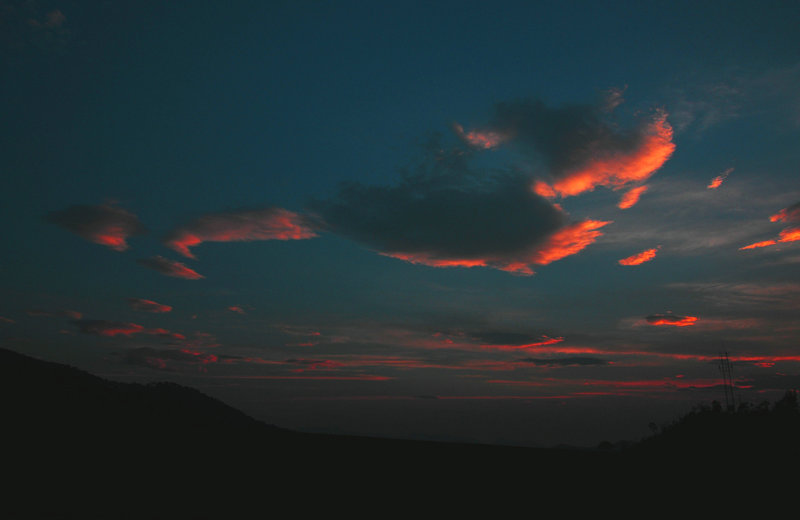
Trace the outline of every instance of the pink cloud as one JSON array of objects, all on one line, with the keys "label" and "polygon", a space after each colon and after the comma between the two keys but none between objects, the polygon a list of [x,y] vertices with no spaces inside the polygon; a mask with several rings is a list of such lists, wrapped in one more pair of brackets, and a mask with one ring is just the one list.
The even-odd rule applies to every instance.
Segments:
[{"label": "pink cloud", "polygon": [[166,313],[172,310],[171,306],[162,304],[149,300],[137,298],[128,298],[128,301],[132,309],[137,311],[155,313]]},{"label": "pink cloud", "polygon": [[170,260],[161,256],[157,256],[149,258],[137,260],[137,263],[167,276],[195,280],[205,278],[204,276],[198,273],[181,262]]},{"label": "pink cloud", "polygon": [[127,241],[129,237],[142,234],[146,231],[139,220],[133,213],[110,204],[96,206],[84,205],[75,205],[64,210],[52,212],[47,215],[47,220],[64,228],[91,242],[105,246],[117,251],[126,251],[129,247]]}]

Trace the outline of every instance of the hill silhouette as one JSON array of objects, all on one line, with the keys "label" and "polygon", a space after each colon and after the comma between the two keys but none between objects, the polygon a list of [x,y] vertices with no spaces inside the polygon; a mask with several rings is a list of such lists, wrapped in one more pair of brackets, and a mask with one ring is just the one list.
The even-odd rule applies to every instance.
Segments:
[{"label": "hill silhouette", "polygon": [[171,383],[138,384],[109,381],[65,365],[43,361],[0,348],[0,397],[3,437],[3,470],[13,477],[0,504],[3,518],[215,518],[249,517],[250,507],[273,507],[273,502],[289,502],[306,510],[338,502],[354,494],[396,506],[428,500],[454,504],[484,496],[525,496],[535,490],[542,499],[547,493],[576,494],[579,485],[608,491],[613,486],[644,484],[639,475],[648,474],[647,486],[653,488],[653,468],[703,469],[703,478],[723,467],[718,462],[733,458],[738,462],[765,455],[797,456],[800,425],[796,393],[789,393],[779,403],[740,407],[737,413],[723,411],[718,405],[700,406],[647,439],[594,450],[527,448],[300,433],[266,424],[196,390]]}]

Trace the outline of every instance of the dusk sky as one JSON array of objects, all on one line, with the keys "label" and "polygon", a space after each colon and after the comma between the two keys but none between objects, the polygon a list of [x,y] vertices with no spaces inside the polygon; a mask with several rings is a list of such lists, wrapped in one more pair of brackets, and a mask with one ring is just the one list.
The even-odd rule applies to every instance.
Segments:
[{"label": "dusk sky", "polygon": [[0,346],[125,382],[171,381],[194,387],[266,422],[296,430],[527,445],[595,444],[646,435],[649,421],[666,422],[697,404],[724,399],[717,357],[727,350],[740,399],[761,403],[800,383],[800,2],[253,2],[0,1],[0,207],[4,232],[0,254]]}]

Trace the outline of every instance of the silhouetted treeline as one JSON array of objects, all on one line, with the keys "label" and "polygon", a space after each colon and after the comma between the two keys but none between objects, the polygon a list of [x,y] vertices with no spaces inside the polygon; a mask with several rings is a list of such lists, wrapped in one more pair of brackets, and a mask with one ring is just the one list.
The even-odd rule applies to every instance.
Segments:
[{"label": "silhouetted treeline", "polygon": [[670,423],[660,427],[650,426],[655,430],[653,435],[644,439],[630,448],[633,453],[640,454],[664,452],[668,454],[681,453],[737,458],[764,455],[800,455],[800,408],[797,390],[787,390],[782,398],[773,403],[766,401],[756,404],[743,402],[735,409],[724,408],[719,402],[713,401],[710,405],[704,404],[695,406],[690,412]]}]

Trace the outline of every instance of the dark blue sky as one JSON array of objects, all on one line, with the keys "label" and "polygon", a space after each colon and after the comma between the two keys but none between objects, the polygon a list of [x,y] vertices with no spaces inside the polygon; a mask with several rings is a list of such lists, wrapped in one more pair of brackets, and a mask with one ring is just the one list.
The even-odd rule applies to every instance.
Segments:
[{"label": "dark blue sky", "polygon": [[723,398],[715,359],[721,350],[730,351],[742,398],[761,400],[798,386],[800,351],[799,286],[800,158],[800,41],[796,29],[800,6],[791,2],[482,2],[190,2],[57,2],[0,0],[0,210],[4,231],[0,260],[0,345],[123,380],[171,380],[196,387],[268,422],[299,429],[532,444],[581,443],[641,435],[649,421],[665,420],[695,402]]}]

